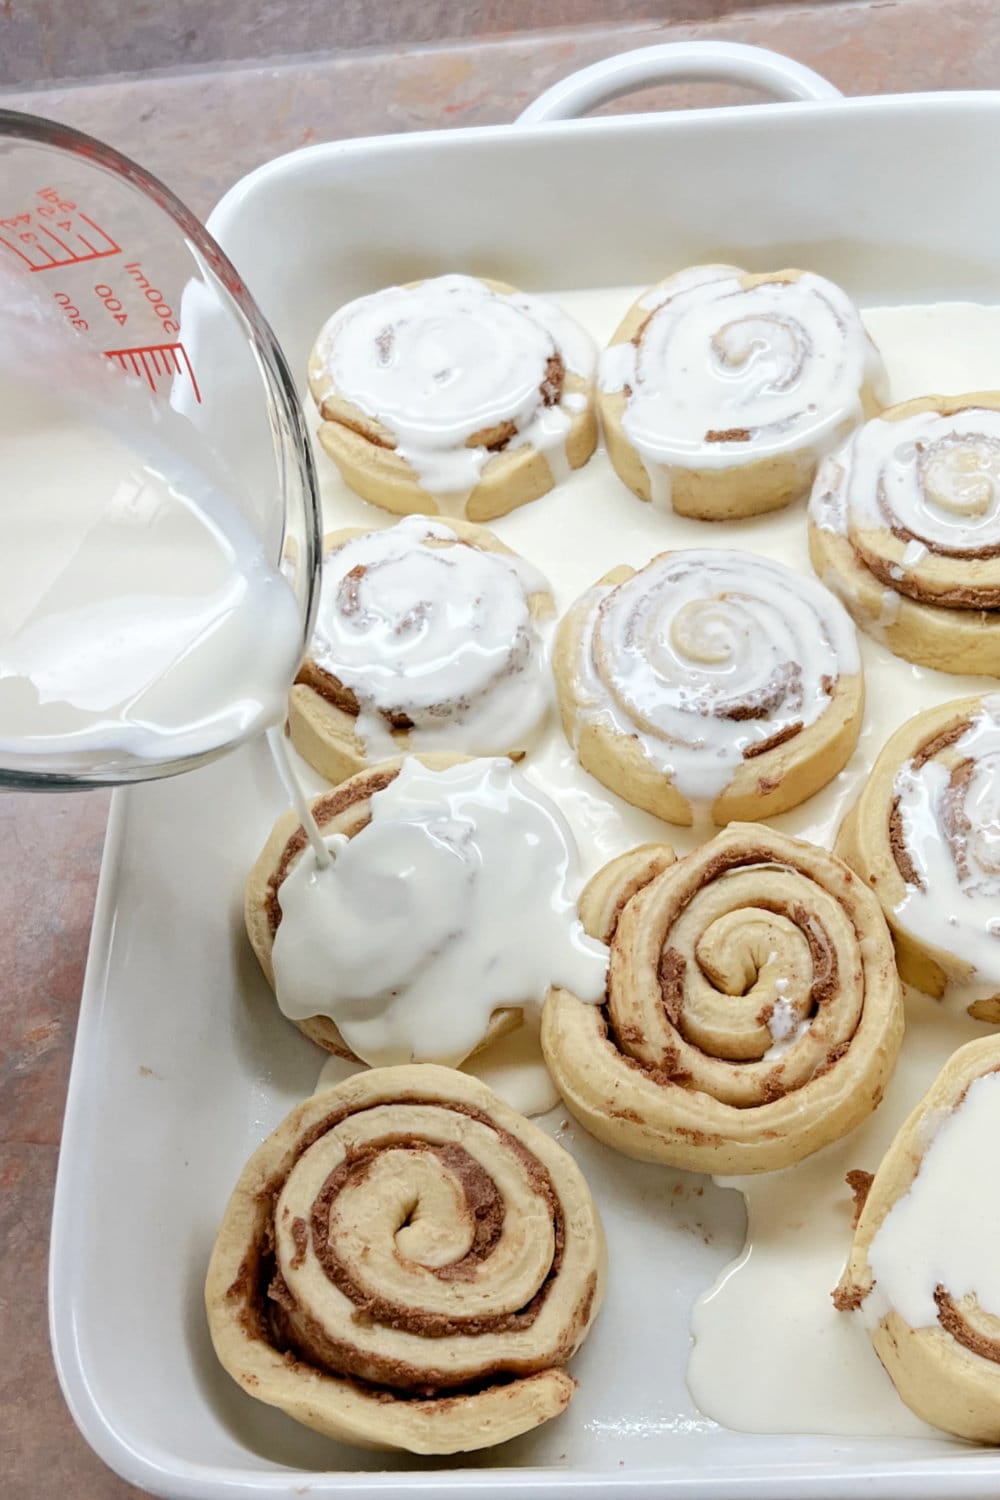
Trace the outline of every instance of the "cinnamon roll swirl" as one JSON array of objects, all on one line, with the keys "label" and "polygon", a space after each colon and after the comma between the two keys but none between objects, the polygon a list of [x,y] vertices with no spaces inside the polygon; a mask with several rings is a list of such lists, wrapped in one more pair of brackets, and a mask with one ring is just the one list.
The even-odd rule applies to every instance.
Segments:
[{"label": "cinnamon roll swirl", "polygon": [[900,977],[923,991],[969,1011],[977,1019],[1000,1023],[1000,695],[959,699],[918,714],[902,726],[883,747],[858,800],[839,831],[835,849],[876,893],[894,936]]},{"label": "cinnamon roll swirl", "polygon": [[810,551],[817,574],[839,595],[858,623],[905,659],[948,672],[1000,674],[1000,392],[987,392],[954,397],[930,396],[891,407],[861,429],[818,473],[810,506]]},{"label": "cinnamon roll swirl", "polygon": [[961,1437],[991,1444],[1000,1443],[1000,1285],[996,1249],[1000,1231],[1000,1195],[995,1168],[995,1145],[1000,1129],[1000,1039],[986,1036],[959,1047],[894,1139],[871,1183],[856,1228],[850,1259],[834,1295],[835,1306],[848,1313],[859,1309],[879,1357],[904,1402],[924,1420]]},{"label": "cinnamon roll swirl", "polygon": [[551,703],[543,627],[556,608],[546,579],[486,530],[466,522],[409,517],[380,532],[352,529],[331,533],[325,540],[320,603],[309,652],[289,696],[289,731],[297,751],[335,784],[373,762],[413,749],[453,749],[466,754],[521,756],[532,741]]},{"label": "cinnamon roll swirl", "polygon": [[350,487],[367,500],[395,513],[439,512],[481,521],[499,516],[542,495],[590,458],[598,438],[593,396],[594,346],[585,331],[551,302],[499,282],[462,275],[450,275],[381,290],[345,305],[322,327],[309,361],[309,385],[322,419],[318,437]]},{"label": "cinnamon roll swirl", "polygon": [[600,1219],[578,1166],[558,1144],[506,1106],[480,1082],[448,1069],[422,1065],[365,1072],[300,1104],[251,1157],[229,1202],[213,1252],[205,1289],[208,1320],[217,1355],[229,1374],[251,1395],[329,1437],[364,1447],[443,1455],[488,1447],[532,1429],[564,1411],[576,1387],[565,1366],[585,1337],[603,1300],[606,1255]]},{"label": "cinnamon roll swirl", "polygon": [[674,824],[691,824],[703,810],[720,826],[735,818],[767,817],[796,806],[828,782],[845,765],[857,742],[863,705],[863,679],[854,628],[838,602],[815,582],[761,556],[708,549],[663,553],[637,572],[625,566],[612,570],[571,608],[559,627],[554,662],[563,725],[583,767],[626,800]]},{"label": "cinnamon roll swirl", "polygon": [[643,499],[686,516],[713,521],[743,517],[780,508],[809,493],[819,458],[838,445],[864,417],[874,415],[884,403],[886,377],[881,359],[849,297],[830,280],[795,269],[755,276],[727,265],[704,265],[678,272],[645,294],[630,309],[600,361],[598,401],[610,459],[625,484]]},{"label": "cinnamon roll swirl", "polygon": [[592,1135],[627,1155],[693,1170],[730,1174],[760,1172],[788,1166],[848,1133],[877,1106],[894,1065],[903,1034],[903,1009],[890,938],[877,901],[850,869],[825,851],[758,825],[734,824],[679,862],[667,846],[645,846],[610,863],[584,891],[579,907],[586,929],[611,945],[605,1007],[585,1006],[564,989],[552,992],[543,1012],[542,1043],[547,1065],[569,1109]]}]

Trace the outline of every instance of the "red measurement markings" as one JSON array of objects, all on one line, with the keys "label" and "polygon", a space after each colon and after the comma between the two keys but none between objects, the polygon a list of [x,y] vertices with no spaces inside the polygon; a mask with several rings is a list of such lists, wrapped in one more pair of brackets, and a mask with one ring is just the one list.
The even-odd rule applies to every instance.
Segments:
[{"label": "red measurement markings", "polygon": [[106,357],[118,363],[123,370],[144,379],[154,393],[158,390],[158,382],[165,379],[172,380],[175,375],[188,375],[198,404],[202,401],[196,377],[183,344],[176,342],[105,351]]},{"label": "red measurement markings", "polygon": [[122,249],[105,231],[71,201],[63,198],[55,189],[46,188],[38,190],[37,201],[30,210],[7,218],[0,218],[0,242],[21,259],[32,272],[61,268],[120,254]]}]

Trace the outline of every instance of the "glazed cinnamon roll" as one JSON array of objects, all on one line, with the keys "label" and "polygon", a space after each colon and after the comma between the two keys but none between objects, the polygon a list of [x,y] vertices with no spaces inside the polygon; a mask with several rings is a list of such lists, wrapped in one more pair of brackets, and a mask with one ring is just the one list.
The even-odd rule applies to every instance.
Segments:
[{"label": "glazed cinnamon roll", "polygon": [[1000,674],[1000,392],[985,392],[951,398],[930,396],[891,407],[863,427],[818,473],[810,507],[810,553],[819,577],[840,596],[858,623],[905,659],[952,673]]},{"label": "glazed cinnamon roll", "polygon": [[902,726],[883,747],[858,800],[839,831],[835,849],[877,894],[894,937],[900,977],[923,991],[969,1011],[976,1018],[1000,1023],[1000,695],[956,700],[918,714]]},{"label": "glazed cinnamon roll", "polygon": [[486,530],[461,521],[409,517],[382,531],[344,530],[326,537],[320,603],[310,648],[289,698],[289,730],[294,747],[322,774],[336,783],[368,764],[413,749],[452,749],[471,754],[509,754],[519,758],[532,741],[551,702],[543,627],[555,608],[547,580]]},{"label": "glazed cinnamon roll", "polygon": [[1000,1039],[985,1036],[958,1049],[898,1133],[874,1176],[857,1224],[850,1259],[833,1299],[842,1312],[860,1310],[877,1353],[902,1399],[924,1420],[965,1439],[1000,1444],[1000,1281],[996,1250],[1000,1227],[1000,1196],[995,1168],[995,1144],[1000,1132]]},{"label": "glazed cinnamon roll", "polygon": [[693,1170],[728,1174],[760,1172],[788,1166],[848,1133],[878,1105],[895,1062],[903,1034],[903,1010],[890,937],[876,899],[835,856],[759,825],[734,824],[679,862],[666,846],[645,846],[610,863],[584,891],[579,907],[587,931],[611,944],[606,1004],[600,1010],[559,989],[548,998],[543,1015],[542,1043],[547,1065],[568,1108],[594,1136],[627,1155]]},{"label": "glazed cinnamon roll", "polygon": [[637,572],[625,566],[612,570],[571,608],[559,627],[554,662],[563,725],[583,767],[626,800],[674,824],[690,824],[704,811],[720,826],[733,819],[767,817],[797,805],[827,783],[846,764],[858,739],[863,705],[863,679],[854,628],[838,602],[815,582],[761,556],[708,549],[663,553]]},{"label": "glazed cinnamon roll", "polygon": [[293,812],[279,818],[246,883],[245,920],[252,946],[283,1013],[324,1049],[374,1065],[408,1062],[458,1063],[541,1007],[550,984],[566,984],[596,1004],[603,996],[608,957],[606,948],[585,934],[577,914],[577,854],[572,832],[556,806],[504,760],[429,755],[385,762],[364,771],[313,802],[312,811],[330,858],[323,867]]},{"label": "glazed cinnamon roll", "polygon": [[205,1305],[219,1361],[249,1394],[329,1437],[365,1447],[441,1455],[489,1447],[540,1425],[566,1409],[576,1385],[564,1367],[589,1331],[603,1297],[606,1257],[600,1220],[581,1172],[567,1152],[476,1081],[449,1069],[425,1066],[382,1069],[357,1076],[299,1105],[251,1157],[227,1207],[208,1271]]},{"label": "glazed cinnamon roll", "polygon": [[349,486],[367,500],[395,513],[446,513],[482,522],[540,497],[588,460],[596,446],[597,424],[593,401],[594,348],[588,334],[551,302],[501,283],[463,275],[450,275],[382,290],[345,305],[322,327],[309,362],[309,385],[323,421],[318,436]]},{"label": "glazed cinnamon roll", "polygon": [[600,361],[598,401],[610,459],[623,481],[642,499],[687,516],[713,521],[743,517],[780,508],[809,493],[819,458],[838,445],[864,417],[874,415],[884,403],[886,379],[881,360],[848,296],[830,280],[795,269],[755,276],[727,265],[705,265],[678,272],[642,296],[630,309]]}]

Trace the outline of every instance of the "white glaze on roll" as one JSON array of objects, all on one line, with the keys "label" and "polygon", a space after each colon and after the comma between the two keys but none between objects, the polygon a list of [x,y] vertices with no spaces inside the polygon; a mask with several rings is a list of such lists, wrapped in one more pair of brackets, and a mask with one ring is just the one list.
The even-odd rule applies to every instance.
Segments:
[{"label": "white glaze on roll", "polygon": [[749,442],[753,459],[805,449],[818,457],[834,448],[862,418],[861,390],[867,384],[880,393],[885,383],[881,360],[848,296],[835,284],[808,272],[788,282],[765,282],[744,290],[739,281],[746,273],[730,266],[702,266],[683,273],[648,295],[650,315],[635,342],[613,345],[600,357],[599,380],[602,391],[629,390],[622,428],[649,471],[655,503],[670,503],[662,481],[664,468],[719,469],[747,462]]},{"label": "white glaze on roll", "polygon": [[912,1328],[937,1327],[939,1313],[934,1294],[942,1286],[955,1304],[974,1294],[981,1310],[1000,1317],[1000,1185],[996,1170],[996,1143],[1000,1135],[1000,1074],[990,1073],[974,1079],[960,1103],[932,1126],[934,1132],[909,1190],[896,1200],[877,1231],[867,1254],[875,1284],[860,1307],[866,1325],[873,1326],[893,1308]]},{"label": "white glaze on roll", "polygon": [[476,278],[449,274],[409,287],[394,286],[351,302],[334,314],[318,336],[317,353],[337,391],[394,435],[396,452],[411,464],[422,486],[447,511],[460,514],[491,453],[484,445],[467,446],[475,435],[509,422],[517,429],[508,446],[529,443],[546,455],[557,483],[568,470],[565,443],[577,405],[564,396],[548,405],[542,391],[551,380],[550,361],[560,359],[566,369],[588,380],[593,372],[597,352],[588,334],[548,299],[519,292],[511,294],[491,290]]},{"label": "white glaze on roll", "polygon": [[273,959],[278,1005],[292,1020],[328,1015],[355,1054],[374,1065],[414,1061],[455,1062],[468,1055],[484,1037],[493,1011],[507,1006],[538,1009],[551,985],[562,985],[594,1003],[604,997],[608,949],[584,934],[574,904],[579,884],[573,835],[556,807],[503,759],[471,761],[434,771],[410,757],[390,785],[371,797],[372,821],[352,838],[329,836],[333,865],[322,871],[307,849],[277,890],[282,916],[274,941]]},{"label": "white glaze on roll", "polygon": [[960,568],[963,558],[973,562],[982,549],[1000,546],[1000,412],[973,406],[948,416],[926,411],[896,420],[876,418],[866,423],[819,469],[810,504],[810,518],[817,527],[855,540],[865,535],[873,547],[872,533],[891,531],[906,543],[889,566],[890,577],[902,590],[935,552],[951,557]]},{"label": "white glaze on roll", "polygon": [[671,777],[680,792],[693,804],[708,804],[724,790],[748,750],[789,729],[814,723],[830,703],[828,684],[861,669],[854,626],[840,604],[820,584],[767,559],[746,553],[695,549],[667,554],[619,585],[594,588],[579,668],[585,717],[606,721],[620,734],[634,736],[657,769]]},{"label": "white glaze on roll", "polygon": [[507,747],[525,748],[545,716],[551,697],[545,645],[529,608],[529,595],[549,591],[544,575],[520,558],[458,542],[446,523],[411,516],[384,530],[351,539],[328,554],[324,562],[321,597],[310,653],[315,662],[353,692],[359,706],[357,731],[371,760],[396,753],[390,723],[401,714],[412,723],[408,743],[414,749],[453,748],[472,754],[488,754]]},{"label": "white glaze on roll", "polygon": [[972,765],[956,782],[948,766],[931,757],[918,768],[909,760],[898,771],[894,786],[905,853],[921,884],[907,881],[905,898],[895,911],[896,920],[923,943],[933,944],[972,966],[975,972],[966,983],[951,982],[946,993],[949,1004],[962,1006],[1000,992],[1000,694],[984,698],[981,712],[950,750]]}]

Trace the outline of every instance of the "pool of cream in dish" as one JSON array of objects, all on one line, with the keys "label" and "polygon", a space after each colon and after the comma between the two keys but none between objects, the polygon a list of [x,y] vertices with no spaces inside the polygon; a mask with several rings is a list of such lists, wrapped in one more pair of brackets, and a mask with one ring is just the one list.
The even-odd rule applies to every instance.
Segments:
[{"label": "pool of cream in dish", "polygon": [[[846,1435],[931,1434],[897,1399],[858,1319],[834,1312],[829,1294],[843,1267],[850,1239],[851,1199],[842,1177],[851,1167],[874,1169],[886,1144],[957,1044],[987,1029],[963,1018],[948,1017],[916,993],[907,998],[910,1027],[893,1083],[874,1119],[843,1142],[790,1170],[740,1182],[748,1207],[748,1244],[695,1309],[696,1340],[688,1380],[703,1413],[727,1426],[758,1432],[817,1432]],[[661,550],[714,546],[759,552],[809,575],[805,504],[748,521],[713,525],[658,512],[628,492],[601,451],[550,494],[490,524],[500,538],[542,569],[550,580],[560,613],[609,569],[622,562],[639,567]],[[1000,306],[946,304],[863,309],[864,322],[884,355],[893,402],[938,391],[950,394],[1000,387]],[[848,765],[818,796],[770,823],[785,832],[828,846],[885,741],[900,724],[923,708],[984,688],[984,679],[932,672],[897,659],[877,641],[861,636],[867,703],[858,748]],[[578,840],[584,877],[638,842],[667,841],[682,855],[699,842],[692,830],[671,827],[616,798],[580,769],[552,710],[549,726],[522,767],[529,778],[558,801]],[[519,1107],[537,1114],[552,1103],[551,1087],[528,1037],[506,1039],[467,1064]],[[551,294],[603,344],[608,340],[639,288]],[[394,519],[351,494],[317,443],[326,526],[384,526]],[[756,1375],[748,1382],[730,1355],[745,1339],[754,1341]],[[333,1082],[351,1067],[331,1059],[323,1082]],[[319,792],[326,783],[299,762],[308,789]]]}]

